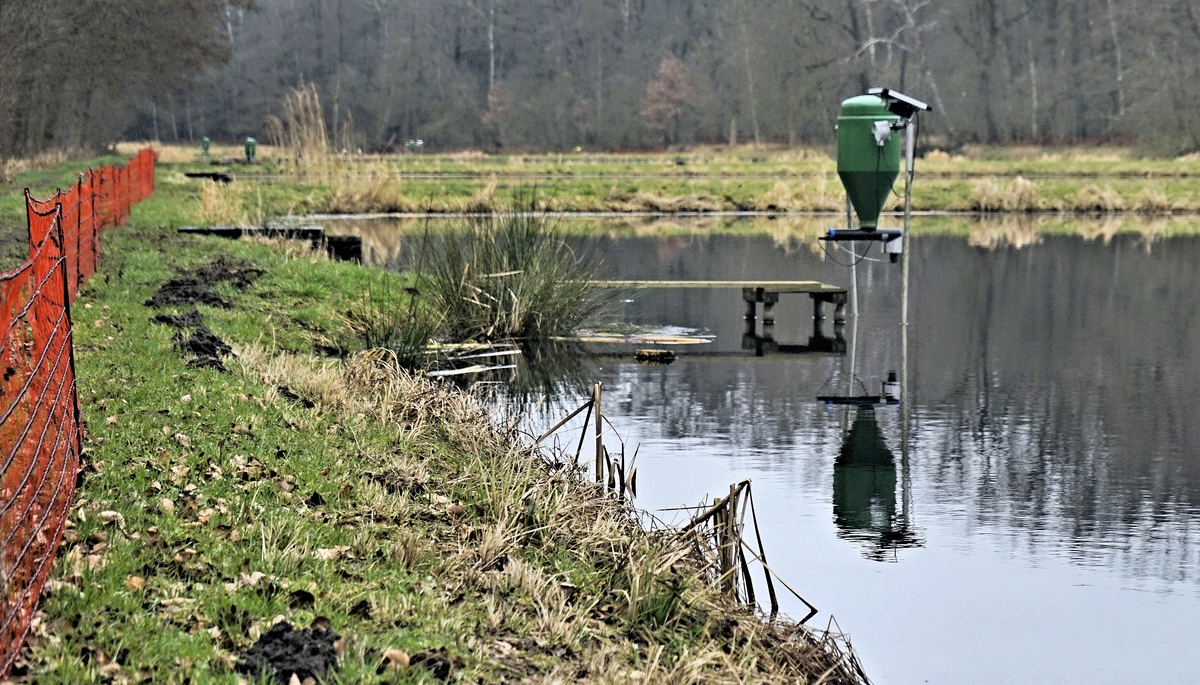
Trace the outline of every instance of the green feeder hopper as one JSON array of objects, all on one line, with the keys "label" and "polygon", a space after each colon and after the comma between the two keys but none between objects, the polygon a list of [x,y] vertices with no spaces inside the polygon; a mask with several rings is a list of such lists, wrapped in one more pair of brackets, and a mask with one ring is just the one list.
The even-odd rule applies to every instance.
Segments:
[{"label": "green feeder hopper", "polygon": [[837,132],[838,148],[837,171],[859,220],[860,228],[870,231],[876,229],[880,215],[900,169],[900,137],[892,129],[902,118],[889,110],[884,100],[874,95],[862,95],[845,100],[842,105]]}]

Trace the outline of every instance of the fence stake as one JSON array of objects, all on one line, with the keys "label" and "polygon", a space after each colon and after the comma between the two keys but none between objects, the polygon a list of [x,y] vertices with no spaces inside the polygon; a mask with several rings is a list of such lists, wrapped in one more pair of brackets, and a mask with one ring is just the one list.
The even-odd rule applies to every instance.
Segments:
[{"label": "fence stake", "polygon": [[597,484],[604,485],[604,453],[602,435],[602,417],[601,406],[602,386],[602,382],[597,382],[593,389],[594,423],[596,449],[595,456],[595,476]]}]

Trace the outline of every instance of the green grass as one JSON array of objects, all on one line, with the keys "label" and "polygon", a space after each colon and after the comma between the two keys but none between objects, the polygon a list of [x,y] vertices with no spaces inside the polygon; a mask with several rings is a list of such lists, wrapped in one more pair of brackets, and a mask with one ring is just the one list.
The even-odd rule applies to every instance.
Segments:
[{"label": "green grass", "polygon": [[[58,558],[17,681],[45,683],[237,683],[232,664],[280,615],[300,627],[326,619],[345,639],[334,683],[437,683],[428,668],[379,669],[385,649],[449,656],[458,681],[493,683],[532,679],[610,682],[639,670],[647,682],[794,682],[838,665],[833,639],[782,623],[769,625],[726,602],[707,582],[708,574],[678,539],[642,530],[631,512],[570,473],[554,472],[470,396],[406,375],[376,351],[342,361],[325,359],[320,351],[360,336],[346,323],[382,280],[397,290],[409,282],[404,277],[325,259],[293,247],[178,235],[172,227],[197,220],[195,187],[161,178],[156,195],[135,208],[130,223],[103,234],[103,265],[74,304],[77,381],[85,426],[85,470]],[[220,258],[247,261],[264,272],[247,290],[217,286],[232,308],[199,307],[209,327],[237,350],[226,372],[188,367],[145,302],[170,275]]]},{"label": "green grass", "polygon": [[[704,148],[682,153],[597,153],[502,155],[464,154],[367,156],[336,160],[327,180],[298,180],[276,163],[230,169],[247,183],[261,189],[262,197],[247,193],[240,199],[250,212],[263,207],[268,215],[288,214],[417,211],[449,212],[482,208],[535,188],[540,207],[553,211],[839,211],[845,201],[828,148],[722,149]],[[1043,211],[1070,212],[1086,208],[1079,195],[1091,186],[1117,194],[1122,211],[1168,211],[1192,213],[1200,210],[1200,158],[1190,157],[1174,160],[1141,158],[1128,148],[1024,148],[976,147],[957,154],[933,153],[918,161],[913,207],[922,211],[974,211],[977,207],[979,181],[1007,185],[1020,175],[1033,185]],[[1148,210],[1144,196],[1150,191],[1162,206]],[[212,167],[185,163],[173,169],[184,170]]]}]

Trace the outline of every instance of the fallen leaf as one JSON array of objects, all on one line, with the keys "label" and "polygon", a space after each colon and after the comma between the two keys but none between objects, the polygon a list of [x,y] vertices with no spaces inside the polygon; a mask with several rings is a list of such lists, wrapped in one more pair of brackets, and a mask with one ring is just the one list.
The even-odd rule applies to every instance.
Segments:
[{"label": "fallen leaf", "polygon": [[143,590],[146,585],[146,580],[139,576],[133,575],[135,576],[130,576],[125,579],[125,586],[132,592],[137,592]]},{"label": "fallen leaf", "polygon": [[376,672],[381,672],[385,670],[391,673],[395,673],[408,668],[410,661],[409,655],[405,652],[399,649],[392,648],[384,651],[381,666]]},{"label": "fallen leaf", "polygon": [[314,554],[317,559],[326,560],[334,560],[349,550],[350,550],[350,546],[338,546],[331,548],[318,548]]},{"label": "fallen leaf", "polygon": [[94,321],[94,326],[97,328],[102,328],[106,326],[106,321],[102,319],[98,319]]},{"label": "fallen leaf", "polygon": [[125,524],[125,518],[122,513],[110,510],[100,511],[98,515],[104,523],[111,523],[116,521],[119,527],[124,528]]},{"label": "fallen leaf", "polygon": [[174,501],[168,498],[162,498],[160,501],[160,507],[165,513],[170,514],[174,513],[176,506]]},{"label": "fallen leaf", "polygon": [[106,418],[106,425],[113,425],[117,424],[118,420],[117,416],[113,415]]},{"label": "fallen leaf", "polygon": [[175,433],[174,439],[181,445],[185,447],[190,447],[190,440],[187,435],[180,433]]},{"label": "fallen leaf", "polygon": [[190,403],[193,397],[189,394],[184,394],[186,395],[181,396],[179,402],[186,405]]}]

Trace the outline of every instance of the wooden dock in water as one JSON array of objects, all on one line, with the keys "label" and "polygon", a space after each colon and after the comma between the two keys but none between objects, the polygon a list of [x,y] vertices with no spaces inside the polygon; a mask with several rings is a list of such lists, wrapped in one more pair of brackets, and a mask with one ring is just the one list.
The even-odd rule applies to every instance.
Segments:
[{"label": "wooden dock in water", "polygon": [[[742,343],[743,349],[753,350],[758,357],[765,352],[824,352],[845,353],[845,343],[842,333],[846,320],[847,288],[816,281],[714,281],[650,280],[592,280],[594,287],[613,289],[740,289],[747,308],[744,317],[746,326]],[[814,310],[813,334],[807,344],[780,344],[774,339],[775,316],[774,308],[782,294],[806,294],[812,299]],[[834,338],[824,335],[822,323],[825,318],[823,307],[825,303],[833,304]],[[757,327],[761,321],[762,331],[760,336]],[[761,303],[761,317],[758,311]]]}]

